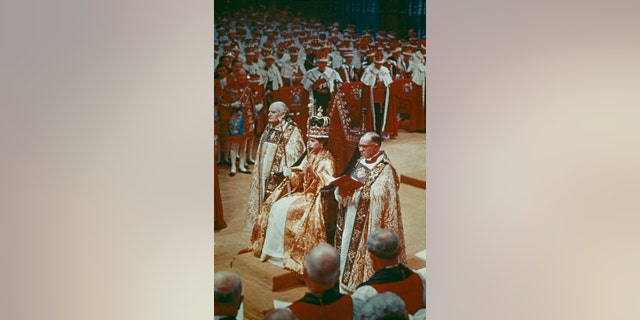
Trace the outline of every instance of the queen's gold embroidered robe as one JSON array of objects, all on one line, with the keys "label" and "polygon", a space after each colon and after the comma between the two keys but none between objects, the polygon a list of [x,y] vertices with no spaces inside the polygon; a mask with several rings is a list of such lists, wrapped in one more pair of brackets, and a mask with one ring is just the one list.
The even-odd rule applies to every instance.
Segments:
[{"label": "queen's gold embroidered robe", "polygon": [[[321,188],[326,187],[335,173],[335,161],[329,150],[323,150],[315,154],[310,152],[298,167],[292,168],[292,175],[284,180],[267,199],[262,206],[260,214],[253,229],[251,239],[251,249],[257,257],[263,256],[263,246],[283,248],[282,257],[283,267],[289,270],[302,274],[306,254],[314,247],[320,243],[326,242],[326,228],[323,215],[324,211],[321,199]],[[265,237],[269,228],[281,228],[284,223],[284,238],[272,237]],[[313,167],[314,175],[306,171],[307,166]],[[269,241],[284,242],[276,244],[268,244]],[[277,212],[273,211],[284,210]]]}]

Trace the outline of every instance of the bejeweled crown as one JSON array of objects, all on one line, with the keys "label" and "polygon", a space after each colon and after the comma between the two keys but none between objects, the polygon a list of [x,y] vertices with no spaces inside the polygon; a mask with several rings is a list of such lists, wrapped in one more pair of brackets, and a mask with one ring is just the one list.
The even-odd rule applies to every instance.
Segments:
[{"label": "bejeweled crown", "polygon": [[317,115],[311,116],[309,120],[309,124],[307,132],[307,137],[320,138],[329,138],[329,132],[330,122],[328,117],[323,115],[321,106],[318,110]]}]

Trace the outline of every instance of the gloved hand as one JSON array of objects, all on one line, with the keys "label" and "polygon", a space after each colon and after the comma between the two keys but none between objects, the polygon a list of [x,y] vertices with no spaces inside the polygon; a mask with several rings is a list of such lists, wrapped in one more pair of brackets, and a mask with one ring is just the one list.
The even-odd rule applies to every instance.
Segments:
[{"label": "gloved hand", "polygon": [[263,106],[263,105],[261,102],[260,104],[256,104],[255,106],[255,110],[256,112],[260,112],[262,110]]},{"label": "gloved hand", "polygon": [[235,101],[237,102],[233,102],[231,105],[232,107],[237,108],[241,106],[241,105],[240,101]]},{"label": "gloved hand", "polygon": [[288,177],[292,175],[291,169],[288,167],[284,167],[282,172],[285,177]]},{"label": "gloved hand", "polygon": [[334,195],[337,202],[346,207],[348,204],[349,197],[343,197],[339,189],[341,188],[337,187],[332,191],[334,191]]}]

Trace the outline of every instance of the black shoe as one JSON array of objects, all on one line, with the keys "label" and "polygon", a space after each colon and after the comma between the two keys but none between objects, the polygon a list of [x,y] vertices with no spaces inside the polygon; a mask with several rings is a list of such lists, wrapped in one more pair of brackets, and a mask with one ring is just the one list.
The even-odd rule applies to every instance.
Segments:
[{"label": "black shoe", "polygon": [[256,163],[253,161],[249,160],[245,161],[248,163],[246,164],[253,165]]},{"label": "black shoe", "polygon": [[222,166],[228,166],[232,165],[228,162],[223,160],[223,162],[222,160],[219,164]]},{"label": "black shoe", "polygon": [[234,172],[230,172],[229,175],[230,176],[232,177],[235,176],[236,173]]},{"label": "black shoe", "polygon": [[239,172],[246,174],[251,174],[251,171],[247,170],[245,170],[239,169]]}]

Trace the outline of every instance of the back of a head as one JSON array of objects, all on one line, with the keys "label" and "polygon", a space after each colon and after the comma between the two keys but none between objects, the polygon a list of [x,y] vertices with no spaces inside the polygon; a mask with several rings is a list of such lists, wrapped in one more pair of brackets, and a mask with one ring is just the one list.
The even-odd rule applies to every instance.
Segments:
[{"label": "back of a head", "polygon": [[321,243],[312,249],[306,257],[305,262],[305,269],[309,278],[316,283],[326,285],[333,285],[337,279],[339,272],[340,262],[338,253],[334,247],[326,243]]},{"label": "back of a head", "polygon": [[394,293],[388,291],[374,296],[367,300],[362,306],[360,313],[360,320],[405,320],[409,318],[406,310],[406,306],[401,297]]},{"label": "back of a head", "polygon": [[366,244],[367,250],[377,257],[382,259],[389,260],[393,260],[397,259],[397,255],[399,250],[399,240],[397,234],[393,230],[389,229],[374,229],[370,234],[367,240]]},{"label": "back of a head", "polygon": [[230,305],[238,303],[241,299],[242,295],[242,283],[240,277],[234,273],[229,271],[219,271],[214,274],[214,300],[215,304],[224,305]]},{"label": "back of a head", "polygon": [[287,309],[273,309],[266,313],[261,319],[262,320],[299,320],[296,316],[291,310]]}]

